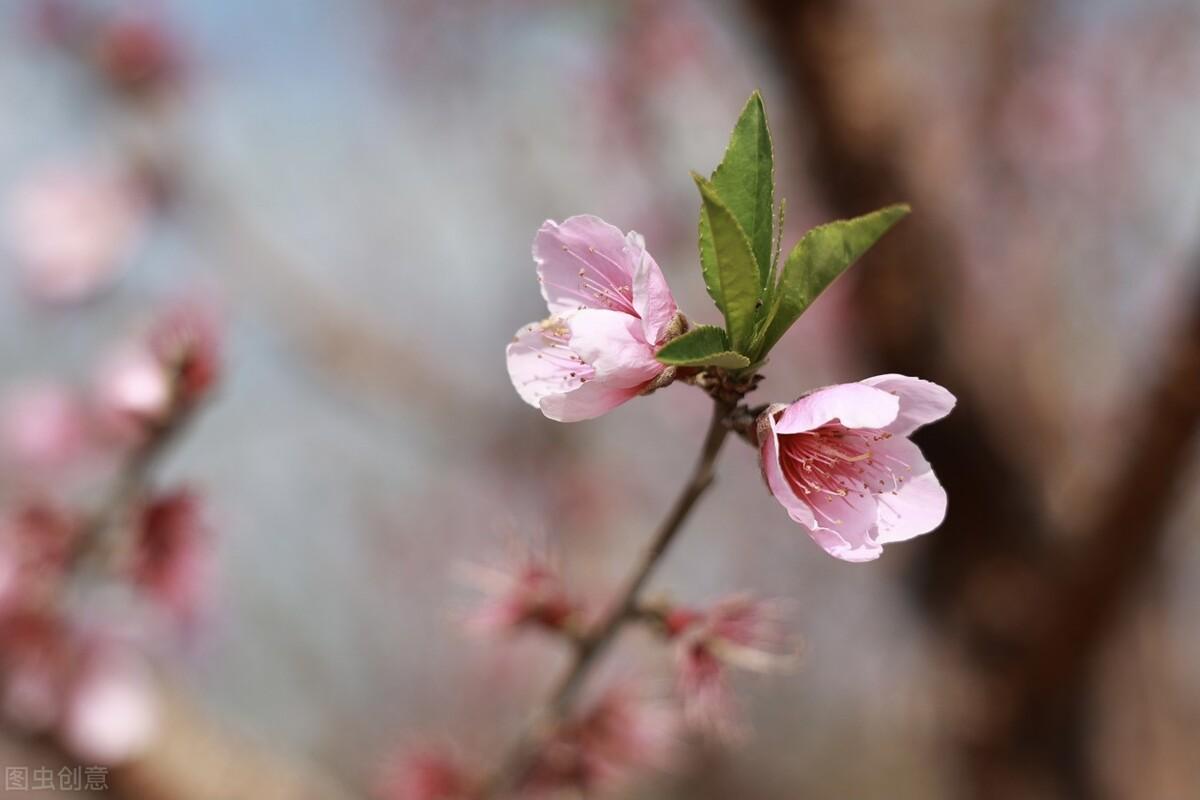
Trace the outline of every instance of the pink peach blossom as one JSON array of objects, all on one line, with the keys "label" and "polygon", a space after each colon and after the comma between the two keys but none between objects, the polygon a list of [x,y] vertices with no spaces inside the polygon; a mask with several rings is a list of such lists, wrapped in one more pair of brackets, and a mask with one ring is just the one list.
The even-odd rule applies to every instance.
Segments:
[{"label": "pink peach blossom", "polygon": [[659,267],[636,232],[625,233],[595,216],[583,215],[544,223],[534,239],[533,254],[550,317],[523,327],[506,349],[508,373],[520,397],[554,420],[568,422],[595,418],[649,389],[665,368],[655,358],[656,350],[683,327],[675,302]]},{"label": "pink peach blossom", "polygon": [[211,579],[213,552],[200,498],[194,493],[185,489],[168,493],[153,499],[143,507],[135,538],[131,575],[135,584],[170,615],[173,621],[183,628],[188,628],[197,620],[207,602]]},{"label": "pink peach blossom", "polygon": [[478,796],[476,782],[466,771],[453,755],[439,749],[428,748],[421,750],[416,750],[397,759],[389,768],[377,793],[382,800],[466,800]]},{"label": "pink peach blossom", "polygon": [[145,230],[149,204],[131,180],[98,166],[52,166],[29,176],[19,185],[8,203],[7,228],[9,247],[22,271],[29,291],[39,299],[50,302],[77,302],[110,285],[128,264]]},{"label": "pink peach blossom", "polygon": [[919,427],[944,417],[955,405],[955,396],[937,384],[901,375],[889,374],[815,390],[789,405],[772,405],[759,419],[758,432],[763,472],[771,492],[794,520],[809,529],[810,535],[826,552],[844,561],[861,562],[878,558],[885,544],[906,540],[935,529],[944,520],[947,496],[919,449],[907,438]]},{"label": "pink peach blossom", "polygon": [[158,707],[149,666],[139,654],[129,646],[113,641],[92,641],[76,657],[71,680],[66,688],[59,726],[59,736],[67,750],[77,758],[88,763],[118,765],[140,754],[151,742],[158,729]]},{"label": "pink peach blossom", "polygon": [[581,607],[569,594],[559,572],[545,559],[530,554],[510,565],[500,568],[479,567],[470,569],[468,578],[486,593],[486,598],[467,619],[468,627],[477,631],[489,633],[511,632],[521,628],[532,627],[561,631],[567,628],[580,617]]},{"label": "pink peach blossom", "polygon": [[676,756],[679,744],[677,716],[661,702],[647,697],[629,682],[620,682],[612,686],[578,716],[563,723],[540,752],[523,788],[534,794],[569,789],[578,790],[587,796],[599,789],[609,790],[624,783],[640,771],[669,768]]},{"label": "pink peach blossom", "polygon": [[54,471],[70,465],[85,451],[88,441],[88,422],[83,405],[75,393],[66,387],[52,382],[31,382],[15,388],[5,395],[0,413],[0,443],[6,459],[21,467],[42,471]]},{"label": "pink peach blossom", "polygon": [[21,500],[0,518],[0,618],[26,609],[44,606],[62,580],[63,573],[78,535],[79,521],[50,501],[38,498]]},{"label": "pink peach blossom", "polygon": [[741,595],[721,600],[705,612],[684,608],[672,609],[664,618],[668,635],[676,641],[677,688],[683,705],[685,722],[692,728],[725,739],[736,739],[741,733],[736,707],[729,688],[727,668],[731,666],[756,671],[768,671],[791,661],[775,604]]}]

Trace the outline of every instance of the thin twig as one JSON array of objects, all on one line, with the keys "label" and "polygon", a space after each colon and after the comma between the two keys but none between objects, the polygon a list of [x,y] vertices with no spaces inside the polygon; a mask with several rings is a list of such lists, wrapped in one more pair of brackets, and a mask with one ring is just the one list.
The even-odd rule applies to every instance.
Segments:
[{"label": "thin twig", "polygon": [[700,498],[713,483],[716,460],[729,432],[726,419],[734,408],[724,402],[714,401],[713,414],[697,461],[689,478],[630,577],[618,600],[603,619],[586,635],[578,641],[574,658],[542,709],[483,791],[482,797],[494,797],[517,785],[533,766],[541,746],[566,715],[592,670],[626,624],[637,618],[642,590]]}]

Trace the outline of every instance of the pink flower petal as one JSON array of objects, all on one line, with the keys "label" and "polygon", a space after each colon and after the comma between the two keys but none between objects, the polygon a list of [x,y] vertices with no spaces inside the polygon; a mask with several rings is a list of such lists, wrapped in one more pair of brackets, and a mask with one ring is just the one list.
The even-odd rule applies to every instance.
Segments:
[{"label": "pink flower petal", "polygon": [[642,319],[644,339],[652,345],[658,344],[678,312],[674,299],[659,266],[645,248],[643,239],[638,233],[630,232],[627,237],[628,246],[637,258],[633,282],[633,304],[638,314]]},{"label": "pink flower petal", "polygon": [[577,422],[598,417],[637,396],[641,390],[638,386],[627,388],[609,386],[599,381],[590,380],[568,393],[545,396],[540,402],[541,411],[550,419],[562,422]]},{"label": "pink flower petal", "polygon": [[641,322],[635,317],[613,311],[588,309],[571,314],[565,322],[570,331],[569,347],[595,370],[594,379],[609,386],[624,388],[643,385],[665,369],[655,358],[653,350],[642,338]]},{"label": "pink flower petal", "polygon": [[944,519],[947,506],[947,495],[933,471],[926,471],[907,481],[897,493],[878,496],[877,542],[883,544],[907,540],[931,531],[938,527]]},{"label": "pink flower petal", "polygon": [[808,505],[797,497],[784,476],[780,463],[778,435],[774,415],[769,415],[770,435],[763,437],[762,450],[764,476],[771,492],[785,508],[792,520],[812,530],[817,527],[816,519]]},{"label": "pink flower petal", "polygon": [[897,396],[900,401],[899,412],[895,420],[885,429],[902,437],[907,436],[920,427],[945,417],[955,406],[956,398],[946,389],[935,383],[916,378],[895,374],[887,374],[864,379],[862,383],[887,391]]},{"label": "pink flower petal", "polygon": [[619,229],[592,215],[572,216],[560,224],[548,219],[535,236],[533,250],[543,294],[552,315],[586,308],[618,310],[636,317],[637,313],[632,303],[634,274],[644,249],[636,249]]},{"label": "pink flower petal", "polygon": [[594,371],[567,346],[568,329],[563,321],[553,317],[545,321],[532,323],[523,327],[506,349],[508,371],[515,389],[523,400],[534,407],[540,407],[541,401],[547,397],[573,391],[593,376]]},{"label": "pink flower petal", "polygon": [[886,391],[857,383],[851,383],[831,386],[816,390],[792,403],[783,413],[775,425],[779,434],[800,433],[813,430],[835,419],[848,428],[865,428],[884,429],[896,420],[900,405],[899,399]]}]

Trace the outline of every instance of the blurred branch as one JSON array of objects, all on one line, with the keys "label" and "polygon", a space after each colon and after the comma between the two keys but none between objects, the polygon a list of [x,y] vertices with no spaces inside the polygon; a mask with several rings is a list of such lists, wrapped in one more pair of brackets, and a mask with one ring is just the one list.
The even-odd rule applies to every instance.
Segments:
[{"label": "blurred branch", "polygon": [[567,714],[589,675],[625,625],[640,620],[639,606],[643,589],[698,501],[712,484],[717,457],[730,431],[726,418],[733,412],[733,406],[714,399],[712,417],[693,471],[627,582],[617,601],[603,618],[576,643],[574,658],[548,700],[485,789],[484,798],[500,795],[517,786],[534,766],[544,744]]}]

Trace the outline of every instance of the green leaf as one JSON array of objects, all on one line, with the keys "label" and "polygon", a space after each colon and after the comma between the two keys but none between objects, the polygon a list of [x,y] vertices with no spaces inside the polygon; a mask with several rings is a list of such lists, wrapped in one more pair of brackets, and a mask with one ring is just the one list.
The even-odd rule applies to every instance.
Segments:
[{"label": "green leaf", "polygon": [[718,326],[700,325],[669,342],[658,351],[657,357],[660,362],[668,365],[693,367],[706,366],[713,366],[735,369],[744,368],[750,364],[749,359],[738,353],[730,351],[725,332]]},{"label": "green leaf", "polygon": [[709,181],[692,173],[702,196],[702,225],[707,225],[712,237],[712,264],[711,279],[721,299],[718,304],[724,315],[730,343],[734,351],[746,353],[754,334],[756,307],[762,289],[750,243],[742,227]]},{"label": "green leaf", "polygon": [[[746,103],[733,130],[722,161],[710,178],[717,192],[738,221],[750,242],[761,285],[766,286],[770,272],[773,231],[774,199],[773,150],[761,96],[756,90]],[[715,281],[709,279],[715,265],[711,232],[702,217],[700,227],[700,250],[702,266],[710,293],[719,308],[724,311],[722,299],[713,293]]]},{"label": "green leaf", "polygon": [[769,313],[761,319],[755,350],[760,357],[765,355],[809,306],[834,280],[878,241],[892,226],[911,211],[907,204],[896,204],[853,219],[830,223],[810,230],[793,249],[784,264],[778,286],[774,290]]}]

